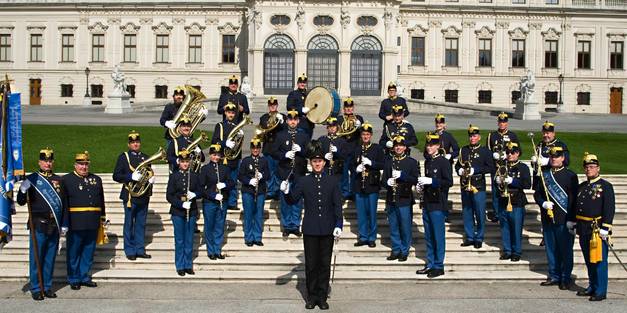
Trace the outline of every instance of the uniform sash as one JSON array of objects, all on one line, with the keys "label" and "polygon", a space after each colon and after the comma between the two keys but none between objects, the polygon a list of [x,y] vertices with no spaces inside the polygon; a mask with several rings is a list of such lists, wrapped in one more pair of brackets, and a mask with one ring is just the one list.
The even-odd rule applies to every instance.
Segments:
[{"label": "uniform sash", "polygon": [[[568,194],[564,190],[557,182],[554,177],[552,172],[549,168],[548,170],[543,170],[542,174],[544,178],[547,190],[550,196],[564,213],[569,213],[567,212],[568,204]],[[551,199],[547,199],[548,202]]]},{"label": "uniform sash", "polygon": [[26,178],[31,182],[31,184],[39,194],[45,201],[53,214],[56,223],[59,230],[61,229],[59,221],[62,213],[62,203],[61,199],[59,195],[49,181],[43,177],[38,173],[35,175],[30,175]]}]

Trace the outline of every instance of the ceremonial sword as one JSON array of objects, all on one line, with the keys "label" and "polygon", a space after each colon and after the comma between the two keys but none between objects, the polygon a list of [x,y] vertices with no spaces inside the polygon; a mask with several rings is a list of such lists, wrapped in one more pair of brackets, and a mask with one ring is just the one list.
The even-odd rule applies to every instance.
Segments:
[{"label": "ceremonial sword", "polygon": [[609,249],[613,254],[620,264],[625,271],[627,272],[627,268],[623,262],[621,260],[618,255],[613,248],[613,245],[609,238],[609,236],[606,240],[607,245]]},{"label": "ceremonial sword", "polygon": [[339,237],[335,237],[334,241],[333,254],[333,261],[332,270],[331,283],[335,282],[334,281],[335,272],[336,266],[337,254],[336,247],[339,241]]}]

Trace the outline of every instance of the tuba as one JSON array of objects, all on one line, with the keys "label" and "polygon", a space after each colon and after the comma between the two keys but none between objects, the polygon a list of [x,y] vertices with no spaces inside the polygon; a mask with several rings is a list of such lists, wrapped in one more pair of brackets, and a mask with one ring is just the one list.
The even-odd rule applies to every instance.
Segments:
[{"label": "tuba", "polygon": [[239,131],[245,126],[253,123],[252,119],[246,114],[243,114],[242,121],[233,128],[227,137],[227,140],[231,140],[231,141],[235,142],[235,147],[231,149],[231,148],[226,147],[224,151],[224,157],[228,160],[233,160],[237,158],[241,153],[244,136],[239,135]]},{"label": "tuba", "polygon": [[277,119],[276,115],[281,113],[277,112],[272,112],[270,113],[269,114],[269,118],[267,122],[266,128],[263,128],[261,124],[256,126],[255,133],[255,138],[257,138],[265,142],[264,138],[267,134],[273,130],[280,124],[278,119]]},{"label": "tuba", "polygon": [[207,97],[202,92],[191,86],[185,84],[186,95],[173,120],[178,125],[173,129],[168,129],[169,133],[172,138],[180,137],[179,126],[180,119],[184,116],[188,116],[191,120],[192,127],[190,133],[193,133],[195,129],[206,117],[202,111],[206,111],[207,109],[203,101]]},{"label": "tuba", "polygon": [[[194,172],[197,173],[199,172],[201,167],[202,167],[202,157],[200,153],[196,154],[195,152],[191,161],[190,169]],[[208,140],[208,136],[204,131],[202,132],[201,132],[199,137],[189,144],[186,148],[189,151],[193,150],[197,146],[199,145],[202,140],[203,142]]]},{"label": "tuba", "polygon": [[344,120],[343,118],[342,124],[340,124],[338,131],[336,135],[339,137],[347,137],[351,135],[357,131],[358,127],[356,127],[356,118],[354,114],[350,115],[344,115]]},{"label": "tuba", "polygon": [[137,181],[132,181],[127,184],[127,188],[129,193],[132,197],[137,197],[141,196],[146,193],[150,185],[149,180],[154,176],[154,172],[150,165],[154,162],[158,160],[166,160],[166,152],[160,146],[158,152],[142,162],[136,167],[135,171],[141,174],[141,178]]}]

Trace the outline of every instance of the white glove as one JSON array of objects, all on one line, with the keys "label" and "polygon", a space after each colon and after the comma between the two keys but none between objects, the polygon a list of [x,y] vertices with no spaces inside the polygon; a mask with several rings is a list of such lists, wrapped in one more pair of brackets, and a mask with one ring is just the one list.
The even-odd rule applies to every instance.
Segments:
[{"label": "white glove", "polygon": [[356,168],[356,172],[359,173],[363,172],[365,169],[364,165],[363,164],[359,164]]},{"label": "white glove", "polygon": [[538,160],[536,156],[534,155],[535,156],[531,156],[531,162],[533,163],[537,163]]},{"label": "white glove", "polygon": [[399,170],[392,170],[392,178],[397,179],[398,177],[399,179],[401,175],[401,171]]},{"label": "white glove", "polygon": [[287,152],[286,151],[285,157],[289,159],[294,159],[295,157],[296,152],[292,150]]},{"label": "white glove", "polygon": [[313,170],[312,165],[311,167],[311,163],[307,163],[307,172],[312,172]]},{"label": "white glove", "polygon": [[191,202],[189,201],[185,201],[184,203],[183,201],[182,207],[185,209],[190,209],[191,207]]},{"label": "white glove", "polygon": [[258,179],[256,180],[261,180],[263,178],[263,174],[261,172],[257,172],[256,178]]},{"label": "white glove", "polygon": [[505,178],[504,181],[506,184],[511,184],[513,181],[513,177],[509,177],[509,176]]},{"label": "white glove", "polygon": [[138,181],[140,180],[142,176],[141,173],[134,171],[132,174],[131,179],[134,181]]},{"label": "white glove", "polygon": [[289,182],[287,181],[282,181],[280,185],[280,190],[285,194],[289,193]]},{"label": "white glove", "polygon": [[543,208],[548,210],[549,209],[553,209],[554,203],[549,201],[544,201],[542,204],[542,206]]},{"label": "white glove", "polygon": [[356,128],[357,127],[360,127],[362,125],[361,121],[360,121],[356,119],[354,124]]},{"label": "white glove", "polygon": [[389,139],[386,143],[386,147],[388,148],[392,148],[393,146],[393,142],[390,140]]},{"label": "white glove", "polygon": [[433,180],[431,177],[419,177],[418,179],[418,183],[421,185],[428,185],[432,184]]},{"label": "white glove", "polygon": [[338,151],[337,146],[333,145],[330,146],[330,151],[334,153],[336,153]]},{"label": "white glove", "polygon": [[396,183],[395,179],[393,178],[389,178],[387,181],[387,185],[391,187],[393,187]]},{"label": "white glove", "polygon": [[302,113],[305,114],[306,114],[311,110],[307,107],[303,106],[302,109]]},{"label": "white glove", "polygon": [[282,114],[278,113],[277,112],[276,117],[279,123],[283,123],[284,122],[284,118]]},{"label": "white glove", "polygon": [[566,225],[569,230],[574,229],[577,223],[576,222],[568,221],[567,221]]},{"label": "white glove", "polygon": [[226,146],[231,149],[233,149],[235,146],[235,142],[229,139],[226,142]]},{"label": "white glove", "polygon": [[300,146],[301,145],[299,145],[295,143],[292,146],[292,151],[296,152],[300,152],[302,150]]},{"label": "white glove", "polygon": [[464,169],[465,168],[459,168],[458,170],[458,174],[459,176],[463,176],[465,172]]},{"label": "white glove", "polygon": [[209,110],[205,108],[204,108],[199,111],[206,117],[208,116]]},{"label": "white glove", "polygon": [[447,160],[450,160],[452,156],[451,154],[446,154],[445,157]]},{"label": "white glove", "polygon": [[500,153],[496,152],[493,152],[492,157],[493,155],[493,159],[498,160],[500,157]]},{"label": "white glove", "polygon": [[336,238],[339,238],[342,234],[342,229],[338,227],[335,227],[333,232],[333,236]]},{"label": "white glove", "polygon": [[65,236],[67,233],[69,229],[67,228],[69,227],[61,227],[61,231],[60,235],[63,236]]},{"label": "white glove", "polygon": [[214,198],[217,201],[222,201],[223,199],[223,195],[221,193],[217,193]]},{"label": "white glove", "polygon": [[601,239],[606,241],[609,235],[609,231],[604,229],[600,229],[599,232],[599,236],[600,234]]},{"label": "white glove", "polygon": [[259,182],[258,179],[254,178],[253,178],[249,181],[249,185],[256,187],[257,186]]},{"label": "white glove", "polygon": [[154,184],[156,180],[156,178],[157,177],[153,176],[148,180],[149,184]]},{"label": "white glove", "polygon": [[372,162],[369,158],[365,157],[363,157],[362,160],[362,164],[365,166],[372,166]]},{"label": "white glove", "polygon": [[195,153],[200,154],[202,151],[202,149],[198,146],[196,146],[194,150]]},{"label": "white glove", "polygon": [[169,120],[165,122],[165,126],[170,129],[174,129],[176,127],[176,123],[172,120]]},{"label": "white glove", "polygon": [[244,136],[244,131],[240,129],[238,132],[238,135],[241,136],[239,137]]},{"label": "white glove", "polygon": [[540,160],[540,165],[543,166],[547,166],[549,163],[549,158],[545,157],[541,157]]},{"label": "white glove", "polygon": [[26,193],[26,191],[31,187],[31,183],[28,179],[24,179],[26,180],[23,180],[20,186],[20,190],[22,193]]},{"label": "white glove", "polygon": [[507,157],[506,153],[502,153],[500,157],[501,160],[506,160],[507,158]]},{"label": "white glove", "polygon": [[325,159],[329,160],[329,161],[333,159],[333,154],[330,152],[329,152],[325,154]]},{"label": "white glove", "polygon": [[226,184],[222,182],[220,182],[216,184],[216,188],[219,190],[221,190],[225,188],[226,186]]},{"label": "white glove", "polygon": [[196,198],[196,193],[195,193],[191,191],[187,191],[187,194],[186,195],[189,201],[190,200]]},{"label": "white glove", "polygon": [[474,168],[471,167],[470,170],[470,174],[471,176],[474,175],[474,171],[475,173]]}]

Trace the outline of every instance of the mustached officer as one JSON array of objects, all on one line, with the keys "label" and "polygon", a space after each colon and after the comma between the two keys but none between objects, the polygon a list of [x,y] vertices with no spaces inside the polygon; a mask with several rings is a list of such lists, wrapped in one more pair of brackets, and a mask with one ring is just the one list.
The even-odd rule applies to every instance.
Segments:
[{"label": "mustached officer", "polygon": [[[237,107],[234,103],[229,103],[224,106],[225,119],[215,125],[212,141],[212,144],[219,144],[223,147],[235,150],[239,148],[239,152],[231,159],[227,159],[226,155],[224,161],[229,169],[230,180],[234,182],[237,181],[238,170],[242,155],[241,147],[236,147],[236,141],[229,139],[229,136],[234,130],[237,125],[236,121]],[[226,200],[229,210],[237,210],[237,203],[238,195],[237,186],[235,185],[229,189],[229,194]],[[241,128],[238,132],[238,136],[244,136],[244,132]]]},{"label": "mustached officer", "polygon": [[228,91],[221,93],[218,103],[217,109],[217,113],[223,116],[223,120],[227,119],[225,112],[225,106],[229,103],[233,103],[236,107],[236,112],[234,120],[234,123],[237,124],[243,120],[243,114],[250,114],[250,111],[247,99],[247,97],[238,90],[239,82],[237,76],[234,75],[229,78],[228,83]]},{"label": "mustached officer", "polygon": [[589,282],[588,286],[585,290],[577,292],[577,296],[588,296],[590,301],[600,301],[606,298],[608,283],[608,249],[615,210],[615,194],[612,184],[600,177],[600,164],[596,155],[584,153],[583,163],[586,180],[579,185],[575,206],[574,219],[573,214],[569,215],[569,221],[567,225],[571,233],[576,231],[579,236],[579,242],[586,264]]},{"label": "mustached officer", "polygon": [[104,192],[101,178],[89,172],[90,160],[89,152],[75,154],[74,172],[62,176],[63,193],[65,196],[69,214],[64,216],[64,224],[69,225],[67,244],[67,269],[68,281],[72,290],[79,290],[81,286],[90,287],[97,287],[96,283],[92,281],[91,272],[96,245],[96,241],[99,230],[106,222]]},{"label": "mustached officer", "polygon": [[496,184],[493,190],[498,196],[499,206],[502,210],[499,216],[503,250],[499,260],[505,260],[510,259],[514,262],[519,261],[522,254],[522,234],[525,211],[525,207],[527,200],[524,189],[531,189],[531,176],[530,171],[527,165],[519,161],[522,151],[518,143],[511,141],[506,145],[507,165],[507,176],[496,176],[495,180]]},{"label": "mustached officer", "polygon": [[[449,162],[451,166],[451,173],[454,161],[459,155],[459,147],[458,143],[451,133],[447,132],[446,117],[442,114],[438,113],[435,117],[435,133],[439,135],[440,139],[440,149],[443,149],[444,156]],[[449,210],[444,211],[445,215],[445,222],[449,222]],[[442,190],[446,196],[447,200],[450,187]],[[425,159],[427,155],[425,150],[424,155]]]},{"label": "mustached officer", "polygon": [[393,82],[389,82],[387,89],[388,93],[388,97],[381,102],[378,117],[384,121],[384,125],[392,122],[394,118],[393,110],[394,106],[401,106],[403,109],[402,113],[404,118],[410,114],[406,102],[406,100],[402,97],[397,96],[397,85]]},{"label": "mustached officer", "polygon": [[453,182],[452,173],[452,169],[449,160],[441,153],[445,151],[440,148],[440,136],[436,133],[429,132],[426,136],[425,147],[425,151],[428,155],[425,160],[425,177],[418,177],[417,191],[422,194],[423,215],[423,221],[425,232],[425,236],[427,263],[424,268],[417,271],[416,274],[426,274],[428,278],[433,278],[444,275],[445,241],[445,213],[448,209],[448,203],[447,194],[443,192],[452,186]]},{"label": "mustached officer", "polygon": [[252,139],[250,143],[251,155],[243,159],[240,165],[238,179],[242,185],[242,200],[244,208],[244,230],[245,244],[250,247],[254,245],[263,246],[262,239],[264,206],[268,182],[268,178],[271,177],[267,159],[261,155],[261,141],[258,139]]},{"label": "mustached officer", "polygon": [[360,132],[360,146],[354,151],[353,162],[356,166],[352,171],[357,174],[352,186],[355,193],[355,205],[357,212],[357,217],[359,233],[358,240],[354,245],[359,246],[367,245],[372,248],[376,247],[377,225],[377,206],[381,184],[381,174],[385,161],[385,154],[383,149],[377,144],[372,142],[372,136],[373,128],[370,123],[366,122],[362,125]]},{"label": "mustached officer", "polygon": [[541,216],[543,236],[548,264],[548,279],[540,284],[544,286],[558,285],[561,290],[569,289],[572,282],[571,274],[573,267],[573,252],[574,236],[568,230],[567,226],[568,216],[574,214],[578,185],[578,176],[564,165],[565,157],[565,152],[562,147],[555,146],[549,150],[550,159],[549,166],[540,173],[544,178],[536,187],[534,194],[534,199],[541,207]]},{"label": "mustached officer", "polygon": [[404,114],[405,110],[401,105],[397,105],[392,108],[393,119],[389,122],[384,124],[383,131],[379,143],[380,145],[386,147],[388,155],[393,155],[393,139],[398,136],[403,136],[406,147],[405,153],[409,156],[410,154],[410,148],[418,144],[418,140],[416,136],[415,131],[412,125],[404,120]]},{"label": "mustached officer", "polygon": [[346,141],[344,138],[337,136],[338,125],[336,117],[328,117],[325,123],[327,128],[327,134],[318,138],[318,140],[322,145],[324,156],[327,161],[325,167],[330,175],[342,175],[347,152]]},{"label": "mustached officer", "polygon": [[300,121],[298,127],[303,130],[308,137],[309,141],[312,138],[315,124],[307,119],[306,116],[310,109],[304,106],[306,98],[308,93],[307,89],[307,85],[308,79],[305,73],[302,73],[297,79],[297,89],[290,92],[287,98],[286,105],[287,111],[297,111],[300,117]]},{"label": "mustached officer", "polygon": [[135,169],[149,156],[140,151],[141,147],[141,141],[139,132],[131,131],[128,135],[128,151],[119,155],[114,171],[113,176],[114,181],[124,184],[121,190],[119,198],[122,200],[124,211],[124,226],[123,230],[124,242],[124,251],[127,259],[134,260],[137,258],[151,258],[151,256],[145,252],[145,228],[149,202],[152,191],[152,186],[155,180],[154,176],[149,179],[148,184],[150,185],[145,193],[139,196],[130,196],[128,183],[136,182],[142,178],[142,174]]},{"label": "mustached officer", "polygon": [[57,298],[56,294],[52,289],[52,282],[55,263],[59,242],[59,237],[67,232],[68,224],[63,224],[64,216],[68,214],[64,196],[62,192],[62,178],[53,172],[54,152],[51,148],[45,148],[39,151],[38,171],[28,175],[25,180],[21,183],[17,197],[18,204],[23,205],[29,203],[29,227],[31,234],[31,239],[29,247],[29,266],[30,288],[32,298],[37,301],[47,298]]}]

